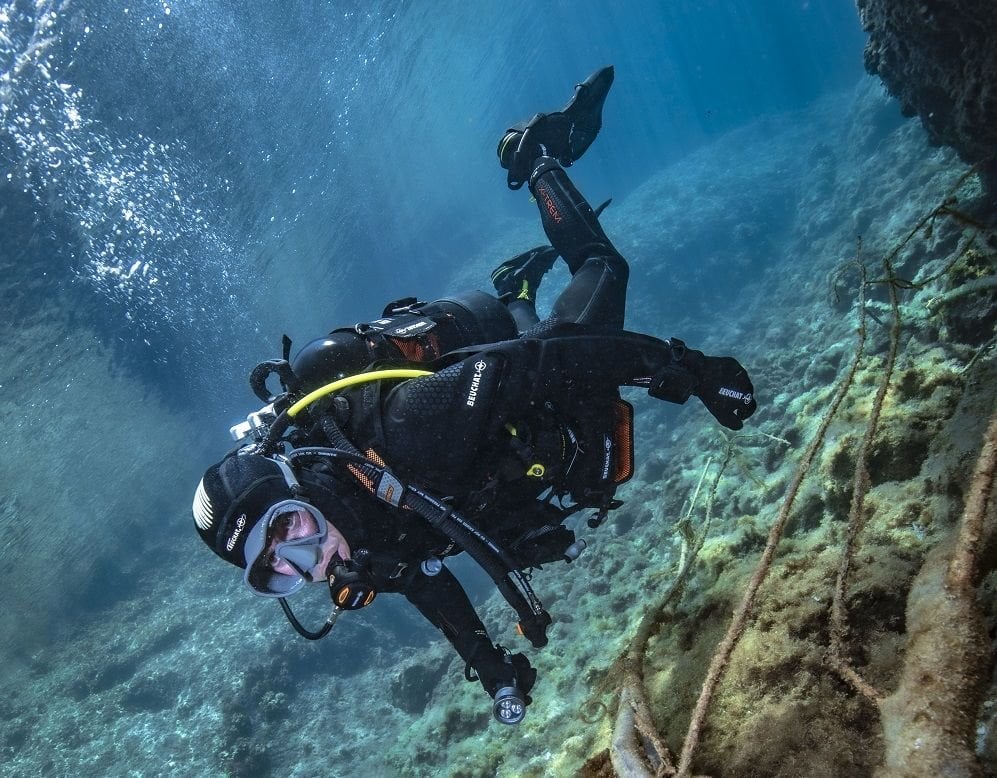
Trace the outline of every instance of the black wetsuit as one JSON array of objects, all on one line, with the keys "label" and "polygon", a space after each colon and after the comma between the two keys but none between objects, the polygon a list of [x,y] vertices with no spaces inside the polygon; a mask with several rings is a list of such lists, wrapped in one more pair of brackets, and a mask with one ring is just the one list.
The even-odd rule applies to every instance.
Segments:
[{"label": "black wetsuit", "polygon": [[[560,504],[608,508],[617,484],[632,471],[632,453],[619,438],[630,420],[617,388],[636,380],[642,386],[673,357],[669,342],[622,331],[629,267],[607,238],[591,208],[555,161],[542,159],[531,184],[549,240],[567,263],[573,277],[553,306],[551,318],[535,324],[520,337],[454,352],[433,365],[436,374],[395,385],[371,384],[343,393],[336,419],[353,445],[406,481],[441,495],[508,551],[522,569],[560,559],[575,535],[560,524],[569,513]],[[445,569],[428,576],[420,566],[425,559],[460,552],[447,537],[405,511],[389,508],[366,492],[362,482],[330,469],[313,475],[327,485],[310,496],[344,534],[353,549],[368,552],[378,589],[403,593],[445,635],[491,693],[509,679],[510,667],[490,640],[458,581]],[[561,500],[538,500],[542,493],[559,496]]]}]

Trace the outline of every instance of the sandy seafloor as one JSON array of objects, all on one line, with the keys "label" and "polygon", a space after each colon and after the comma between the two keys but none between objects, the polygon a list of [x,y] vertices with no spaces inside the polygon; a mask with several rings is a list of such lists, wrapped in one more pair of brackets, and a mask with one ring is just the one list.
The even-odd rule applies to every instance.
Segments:
[{"label": "sandy seafloor", "polygon": [[[870,280],[883,278],[882,259],[954,191],[960,213],[976,213],[977,180],[963,166],[949,150],[929,147],[917,122],[903,120],[875,82],[864,79],[853,91],[825,98],[809,109],[746,126],[661,171],[625,200],[614,201],[603,217],[605,228],[632,265],[628,328],[682,339],[710,354],[736,354],[754,378],[760,409],[740,436],[725,434],[695,400],[683,408],[665,407],[632,390],[638,416],[638,473],[619,495],[627,503],[601,530],[584,534],[591,546],[577,563],[537,571],[532,582],[555,619],[549,647],[530,654],[540,674],[527,720],[515,729],[495,724],[479,686],[464,682],[458,660],[442,642],[393,643],[390,625],[357,621],[337,628],[335,662],[322,645],[281,649],[296,639],[270,608],[249,609],[237,585],[219,589],[217,567],[183,562],[186,552],[149,540],[141,553],[175,553],[184,573],[171,580],[150,580],[91,620],[91,626],[21,657],[1,678],[0,774],[9,775],[190,775],[571,776],[610,745],[619,684],[619,663],[645,612],[671,584],[681,552],[679,521],[686,512],[693,532],[702,529],[706,492],[728,451],[732,453],[717,486],[709,531],[684,591],[649,642],[643,669],[653,714],[664,740],[677,751],[711,656],[751,575],[799,462],[856,350],[858,274],[853,259],[865,265]],[[993,283],[996,238],[965,219],[941,215],[909,241],[894,259],[897,276],[915,281],[937,276],[922,288],[900,290],[900,352],[869,459],[871,484],[847,593],[852,661],[868,682],[886,694],[896,686],[905,654],[907,593],[926,555],[953,532],[997,389],[993,344],[996,297]],[[883,722],[876,709],[826,668],[829,610],[846,527],[856,458],[889,345],[890,312],[885,284],[867,288],[868,339],[856,376],[802,487],[751,620],[712,703],[695,765],[696,773],[720,776],[870,776],[883,758]],[[87,417],[60,421],[109,429],[124,405],[138,421],[112,433],[113,445],[133,452],[127,467],[109,458],[106,479],[127,489],[163,459],[142,445],[142,427],[176,425],[176,453],[193,430],[122,377],[90,401]],[[507,241],[468,261],[451,287],[477,286],[497,260],[543,240],[537,224],[510,222]],[[677,257],[698,256],[697,269],[670,282],[676,300],[692,287],[712,301],[691,317],[670,316],[669,299],[646,291],[663,288]],[[997,774],[997,684],[990,680],[978,723],[977,750],[988,774]],[[81,333],[60,369],[99,378],[112,372],[105,355]],[[493,597],[480,609],[499,641],[523,651],[505,604]],[[991,641],[997,627],[993,543],[979,596]],[[39,403],[63,381],[56,370],[49,385],[32,388]],[[687,503],[709,461],[704,491],[690,513]],[[23,349],[9,356],[13,368],[36,356]],[[562,268],[544,286],[545,301],[564,277]],[[964,296],[943,296],[972,282],[980,289]],[[187,505],[167,506],[179,518]]]}]

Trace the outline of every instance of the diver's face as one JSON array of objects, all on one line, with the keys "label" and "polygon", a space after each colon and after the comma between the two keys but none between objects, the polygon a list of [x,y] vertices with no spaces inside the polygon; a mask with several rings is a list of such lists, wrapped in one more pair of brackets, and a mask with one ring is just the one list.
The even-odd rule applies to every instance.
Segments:
[{"label": "diver's face", "polygon": [[[279,543],[317,535],[320,529],[316,518],[306,510],[300,509],[281,515],[277,520],[271,539],[266,551],[267,558],[270,568],[277,573],[290,576],[298,576],[298,571],[287,561],[276,555],[275,550]],[[333,560],[347,560],[351,558],[351,551],[345,538],[335,526],[327,522],[327,535],[321,546],[322,554],[320,560],[311,570],[303,571],[312,582],[325,581],[327,568]]]}]

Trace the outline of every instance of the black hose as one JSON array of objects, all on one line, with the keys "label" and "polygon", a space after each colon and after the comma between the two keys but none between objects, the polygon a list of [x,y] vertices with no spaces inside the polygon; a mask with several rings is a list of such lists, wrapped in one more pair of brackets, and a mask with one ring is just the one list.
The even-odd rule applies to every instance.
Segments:
[{"label": "black hose", "polygon": [[324,414],[320,420],[320,424],[333,449],[337,449],[357,457],[360,461],[355,463],[364,476],[374,482],[383,474],[385,468],[379,467],[357,449],[351,441],[347,438],[330,414]]},{"label": "black hose", "polygon": [[278,601],[286,617],[294,629],[303,637],[310,640],[318,640],[324,638],[331,630],[334,624],[335,619],[331,618],[317,631],[311,632],[304,628],[302,624],[297,620],[285,598],[281,597]]},{"label": "black hose", "polygon": [[285,409],[274,421],[270,426],[266,437],[261,443],[259,449],[259,453],[264,456],[269,456],[275,449],[278,442],[291,424],[291,417]]},{"label": "black hose", "polygon": [[[504,598],[517,613],[524,636],[537,648],[547,645],[546,628],[552,620],[526,579],[519,571],[516,564],[501,547],[450,507],[433,496],[410,485],[405,485],[403,501],[405,505],[439,531],[459,544],[490,577]],[[356,466],[376,484],[381,477],[390,476],[390,472],[363,456],[345,437],[332,420],[327,417],[322,420],[323,429],[331,440],[341,443],[342,448],[307,447],[294,450],[288,454],[290,460],[311,456],[330,458],[341,463],[348,463]]]},{"label": "black hose", "polygon": [[498,546],[479,530],[448,506],[412,486],[407,486],[405,504],[445,535],[458,543],[490,577],[504,598],[517,613],[521,630],[536,649],[547,645],[546,628],[552,621],[526,579],[519,571],[515,562]]},{"label": "black hose", "polygon": [[532,590],[518,572],[517,563],[499,546],[486,535],[449,506],[430,495],[415,487],[408,486],[408,495],[405,501],[407,506],[424,518],[433,526],[452,538],[456,534],[460,534],[472,545],[480,545],[485,547],[490,555],[498,559],[501,563],[502,574],[513,574],[520,578],[532,597],[531,604],[533,612],[539,612],[541,607]]}]

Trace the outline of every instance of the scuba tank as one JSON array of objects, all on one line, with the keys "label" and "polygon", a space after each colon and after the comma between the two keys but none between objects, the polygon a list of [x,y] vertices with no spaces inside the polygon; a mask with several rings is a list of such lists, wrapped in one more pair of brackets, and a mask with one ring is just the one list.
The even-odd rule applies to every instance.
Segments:
[{"label": "scuba tank", "polygon": [[308,391],[331,381],[361,372],[375,361],[403,361],[413,363],[430,362],[451,351],[473,345],[489,343],[516,338],[518,334],[514,322],[505,305],[491,295],[475,290],[425,303],[410,297],[389,303],[379,319],[335,330],[306,344],[290,363],[290,370],[299,383],[298,391]]},{"label": "scuba tank", "polygon": [[[250,385],[255,395],[265,403],[273,403],[277,396],[270,393],[266,382],[271,374],[277,373],[284,393],[303,394],[336,380],[361,373],[377,361],[419,363],[430,362],[451,351],[475,345],[514,339],[519,336],[513,318],[504,304],[493,296],[477,289],[426,303],[411,297],[389,303],[379,319],[333,330],[327,335],[310,341],[291,359],[291,340],[285,335],[283,339],[283,359],[260,362],[250,375]],[[241,440],[233,427],[233,438]],[[253,430],[247,429],[242,431],[247,437]]]}]

